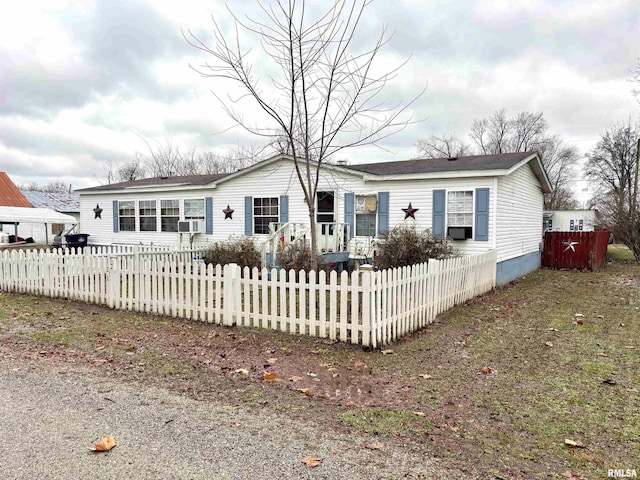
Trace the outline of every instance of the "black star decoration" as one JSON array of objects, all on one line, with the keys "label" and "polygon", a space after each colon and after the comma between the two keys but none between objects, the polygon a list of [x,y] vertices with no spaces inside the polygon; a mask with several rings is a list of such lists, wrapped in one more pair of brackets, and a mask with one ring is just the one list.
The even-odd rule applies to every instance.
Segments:
[{"label": "black star decoration", "polygon": [[410,217],[414,219],[415,221],[415,212],[416,212],[420,209],[416,208],[413,208],[411,203],[410,202],[408,208],[404,208],[402,209],[405,213],[405,219],[409,218]]},{"label": "black star decoration", "polygon": [[99,203],[98,205],[97,203],[96,208],[93,209],[95,215],[94,219],[100,218],[101,220],[101,214],[103,210],[103,209],[99,207]]},{"label": "black star decoration", "polygon": [[231,209],[229,205],[227,205],[226,209],[224,209],[222,210],[225,215],[225,219],[232,219],[232,215],[234,211],[234,209]]}]

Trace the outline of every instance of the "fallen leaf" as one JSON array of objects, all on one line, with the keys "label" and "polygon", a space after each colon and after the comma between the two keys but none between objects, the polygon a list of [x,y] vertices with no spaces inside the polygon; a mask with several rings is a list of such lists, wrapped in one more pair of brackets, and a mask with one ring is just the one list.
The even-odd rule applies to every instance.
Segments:
[{"label": "fallen leaf", "polygon": [[632,393],[638,393],[638,389],[634,388],[627,388],[626,391]]},{"label": "fallen leaf", "polygon": [[264,380],[268,382],[272,382],[277,380],[278,378],[277,374],[274,372],[264,372],[263,375]]},{"label": "fallen leaf", "polygon": [[294,383],[299,381],[303,379],[303,377],[297,376],[291,376],[289,379],[289,381],[294,382]]},{"label": "fallen leaf", "polygon": [[313,395],[313,394],[310,388],[299,388],[301,389],[297,389],[297,391],[304,394],[308,397],[312,397]]},{"label": "fallen leaf", "polygon": [[93,447],[89,449],[93,451],[100,452],[109,451],[117,445],[113,436],[107,436],[109,437],[104,437]]},{"label": "fallen leaf", "polygon": [[418,377],[425,379],[431,379],[432,377],[431,375],[427,374],[419,374]]},{"label": "fallen leaf", "polygon": [[317,377],[317,375],[315,373],[309,372],[308,371],[307,376],[312,377]]},{"label": "fallen leaf", "polygon": [[243,368],[240,368],[235,370],[235,373],[241,373],[245,375],[249,375],[249,371],[248,370]]},{"label": "fallen leaf", "polygon": [[276,363],[277,359],[278,358],[274,358],[272,357],[267,360],[269,364],[273,364],[272,365]]},{"label": "fallen leaf", "polygon": [[604,352],[599,352],[598,351],[597,356],[604,357],[609,357],[607,356],[609,355]]},{"label": "fallen leaf", "polygon": [[562,473],[562,477],[563,476],[570,480],[584,480],[584,477],[579,476],[574,474],[569,470],[566,471]]},{"label": "fallen leaf", "polygon": [[611,385],[616,385],[617,383],[617,381],[613,379],[609,378],[602,380],[602,384],[603,383]]},{"label": "fallen leaf", "polygon": [[481,370],[482,373],[487,374],[491,373],[492,371],[491,367],[482,367]]},{"label": "fallen leaf", "polygon": [[575,316],[577,318],[583,318],[584,316],[584,314],[578,313],[576,313]]},{"label": "fallen leaf", "polygon": [[427,415],[423,412],[417,411],[412,412],[414,415],[422,417],[424,417]]},{"label": "fallen leaf", "polygon": [[549,342],[545,342],[545,346],[549,347],[553,347],[555,345],[552,342],[548,341]]},{"label": "fallen leaf", "polygon": [[323,368],[326,368],[331,366],[331,364],[329,363],[321,363],[319,366]]},{"label": "fallen leaf", "polygon": [[318,466],[322,463],[322,459],[319,457],[315,455],[310,455],[312,456],[305,457],[301,460],[306,466],[308,468],[314,468]]},{"label": "fallen leaf", "polygon": [[585,321],[581,318],[578,318],[574,323],[578,325],[582,325],[584,322]]},{"label": "fallen leaf", "polygon": [[365,449],[366,448],[370,450],[383,450],[384,448],[384,444],[378,442],[375,442],[365,445]]},{"label": "fallen leaf", "polygon": [[337,371],[337,368],[333,367],[329,367],[327,370],[327,371],[332,372]]},{"label": "fallen leaf", "polygon": [[572,448],[586,448],[586,446],[580,442],[569,439],[565,439],[564,443],[568,446]]},{"label": "fallen leaf", "polygon": [[553,331],[556,332],[559,330],[556,328],[548,328],[549,331]]},{"label": "fallen leaf", "polygon": [[389,354],[393,354],[395,352],[391,349],[386,349],[388,350],[382,350],[381,353],[385,355]]},{"label": "fallen leaf", "polygon": [[366,367],[366,366],[365,362],[358,360],[354,363],[355,368],[356,367]]},{"label": "fallen leaf", "polygon": [[355,402],[351,401],[348,401],[346,404],[346,406],[351,407],[355,406]]},{"label": "fallen leaf", "polygon": [[105,346],[101,345],[97,345],[95,348],[96,351],[101,350],[105,348]]}]

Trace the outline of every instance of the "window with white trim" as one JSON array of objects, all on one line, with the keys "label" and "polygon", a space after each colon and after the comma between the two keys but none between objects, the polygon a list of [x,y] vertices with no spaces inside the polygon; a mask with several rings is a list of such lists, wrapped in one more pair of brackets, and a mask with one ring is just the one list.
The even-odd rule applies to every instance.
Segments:
[{"label": "window with white trim", "polygon": [[356,195],[355,200],[355,236],[367,236],[372,237],[376,235],[376,224],[377,196],[375,195]]},{"label": "window with white trim", "polygon": [[131,231],[135,232],[136,228],[135,229],[136,224],[135,219],[136,214],[135,209],[135,201],[118,201],[118,209],[119,231],[123,232],[126,231]]},{"label": "window with white trim", "polygon": [[184,199],[184,216],[185,220],[194,219],[205,219],[205,206],[204,199]]},{"label": "window with white trim", "polygon": [[140,231],[150,231],[154,232],[157,231],[156,204],[157,204],[156,200],[142,200],[138,202],[138,209],[140,220]]},{"label": "window with white trim", "polygon": [[160,211],[161,215],[161,232],[178,232],[178,222],[180,217],[179,206],[179,200],[161,200],[161,207]]},{"label": "window with white trim", "polygon": [[278,203],[279,199],[277,197],[259,198],[253,197],[253,210],[254,230],[254,234],[269,234],[269,223],[277,223],[279,220],[279,208]]},{"label": "window with white trim", "polygon": [[473,216],[474,212],[473,207],[473,191],[449,191],[447,194],[447,227],[473,227]]}]

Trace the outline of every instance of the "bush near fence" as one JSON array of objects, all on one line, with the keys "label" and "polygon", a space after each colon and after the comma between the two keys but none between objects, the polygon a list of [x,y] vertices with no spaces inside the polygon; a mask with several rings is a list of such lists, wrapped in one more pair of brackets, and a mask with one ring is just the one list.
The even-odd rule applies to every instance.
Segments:
[{"label": "bush near fence", "polygon": [[212,266],[200,261],[203,249],[192,249],[155,251],[139,248],[125,252],[95,251],[85,248],[84,252],[61,251],[57,252],[34,251],[4,252],[0,254],[0,290],[79,300],[108,306],[112,308],[147,312],[219,324],[271,329],[377,347],[398,339],[431,323],[439,313],[495,287],[496,257],[495,250],[481,255],[464,256],[382,271],[327,272],[244,269],[235,264]]}]

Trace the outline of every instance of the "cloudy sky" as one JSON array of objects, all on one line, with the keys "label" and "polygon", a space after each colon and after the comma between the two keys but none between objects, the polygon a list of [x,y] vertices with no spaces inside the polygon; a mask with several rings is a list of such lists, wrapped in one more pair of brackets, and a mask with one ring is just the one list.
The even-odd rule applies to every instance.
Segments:
[{"label": "cloudy sky", "polygon": [[[212,91],[223,97],[228,85],[218,80],[202,78],[190,68],[210,59],[186,43],[180,32],[190,30],[206,41],[211,40],[212,15],[225,32],[230,32],[230,19],[223,2],[216,0],[32,0],[14,3],[0,15],[0,171],[6,171],[16,183],[62,181],[76,188],[99,185],[106,163],[127,162],[146,149],[145,141],[169,141],[184,148],[221,152],[240,145],[260,145],[261,141],[241,130],[224,114]],[[384,25],[395,34],[383,52],[382,65],[393,65],[412,57],[385,93],[391,103],[411,97],[427,85],[426,93],[411,106],[411,116],[425,121],[412,125],[384,142],[379,149],[371,145],[344,152],[339,156],[353,162],[406,159],[416,155],[413,145],[419,137],[449,133],[465,136],[473,119],[485,117],[503,107],[509,115],[522,111],[543,112],[551,130],[584,152],[592,148],[601,132],[614,122],[638,120],[639,108],[632,94],[634,85],[628,80],[640,54],[640,6],[637,0],[521,0],[443,1],[397,0],[393,2],[378,0],[366,12],[360,41],[374,40]],[[254,3],[248,0],[231,0],[228,7],[240,14],[260,14]],[[257,55],[257,72],[268,72],[273,66],[268,58]]]}]

